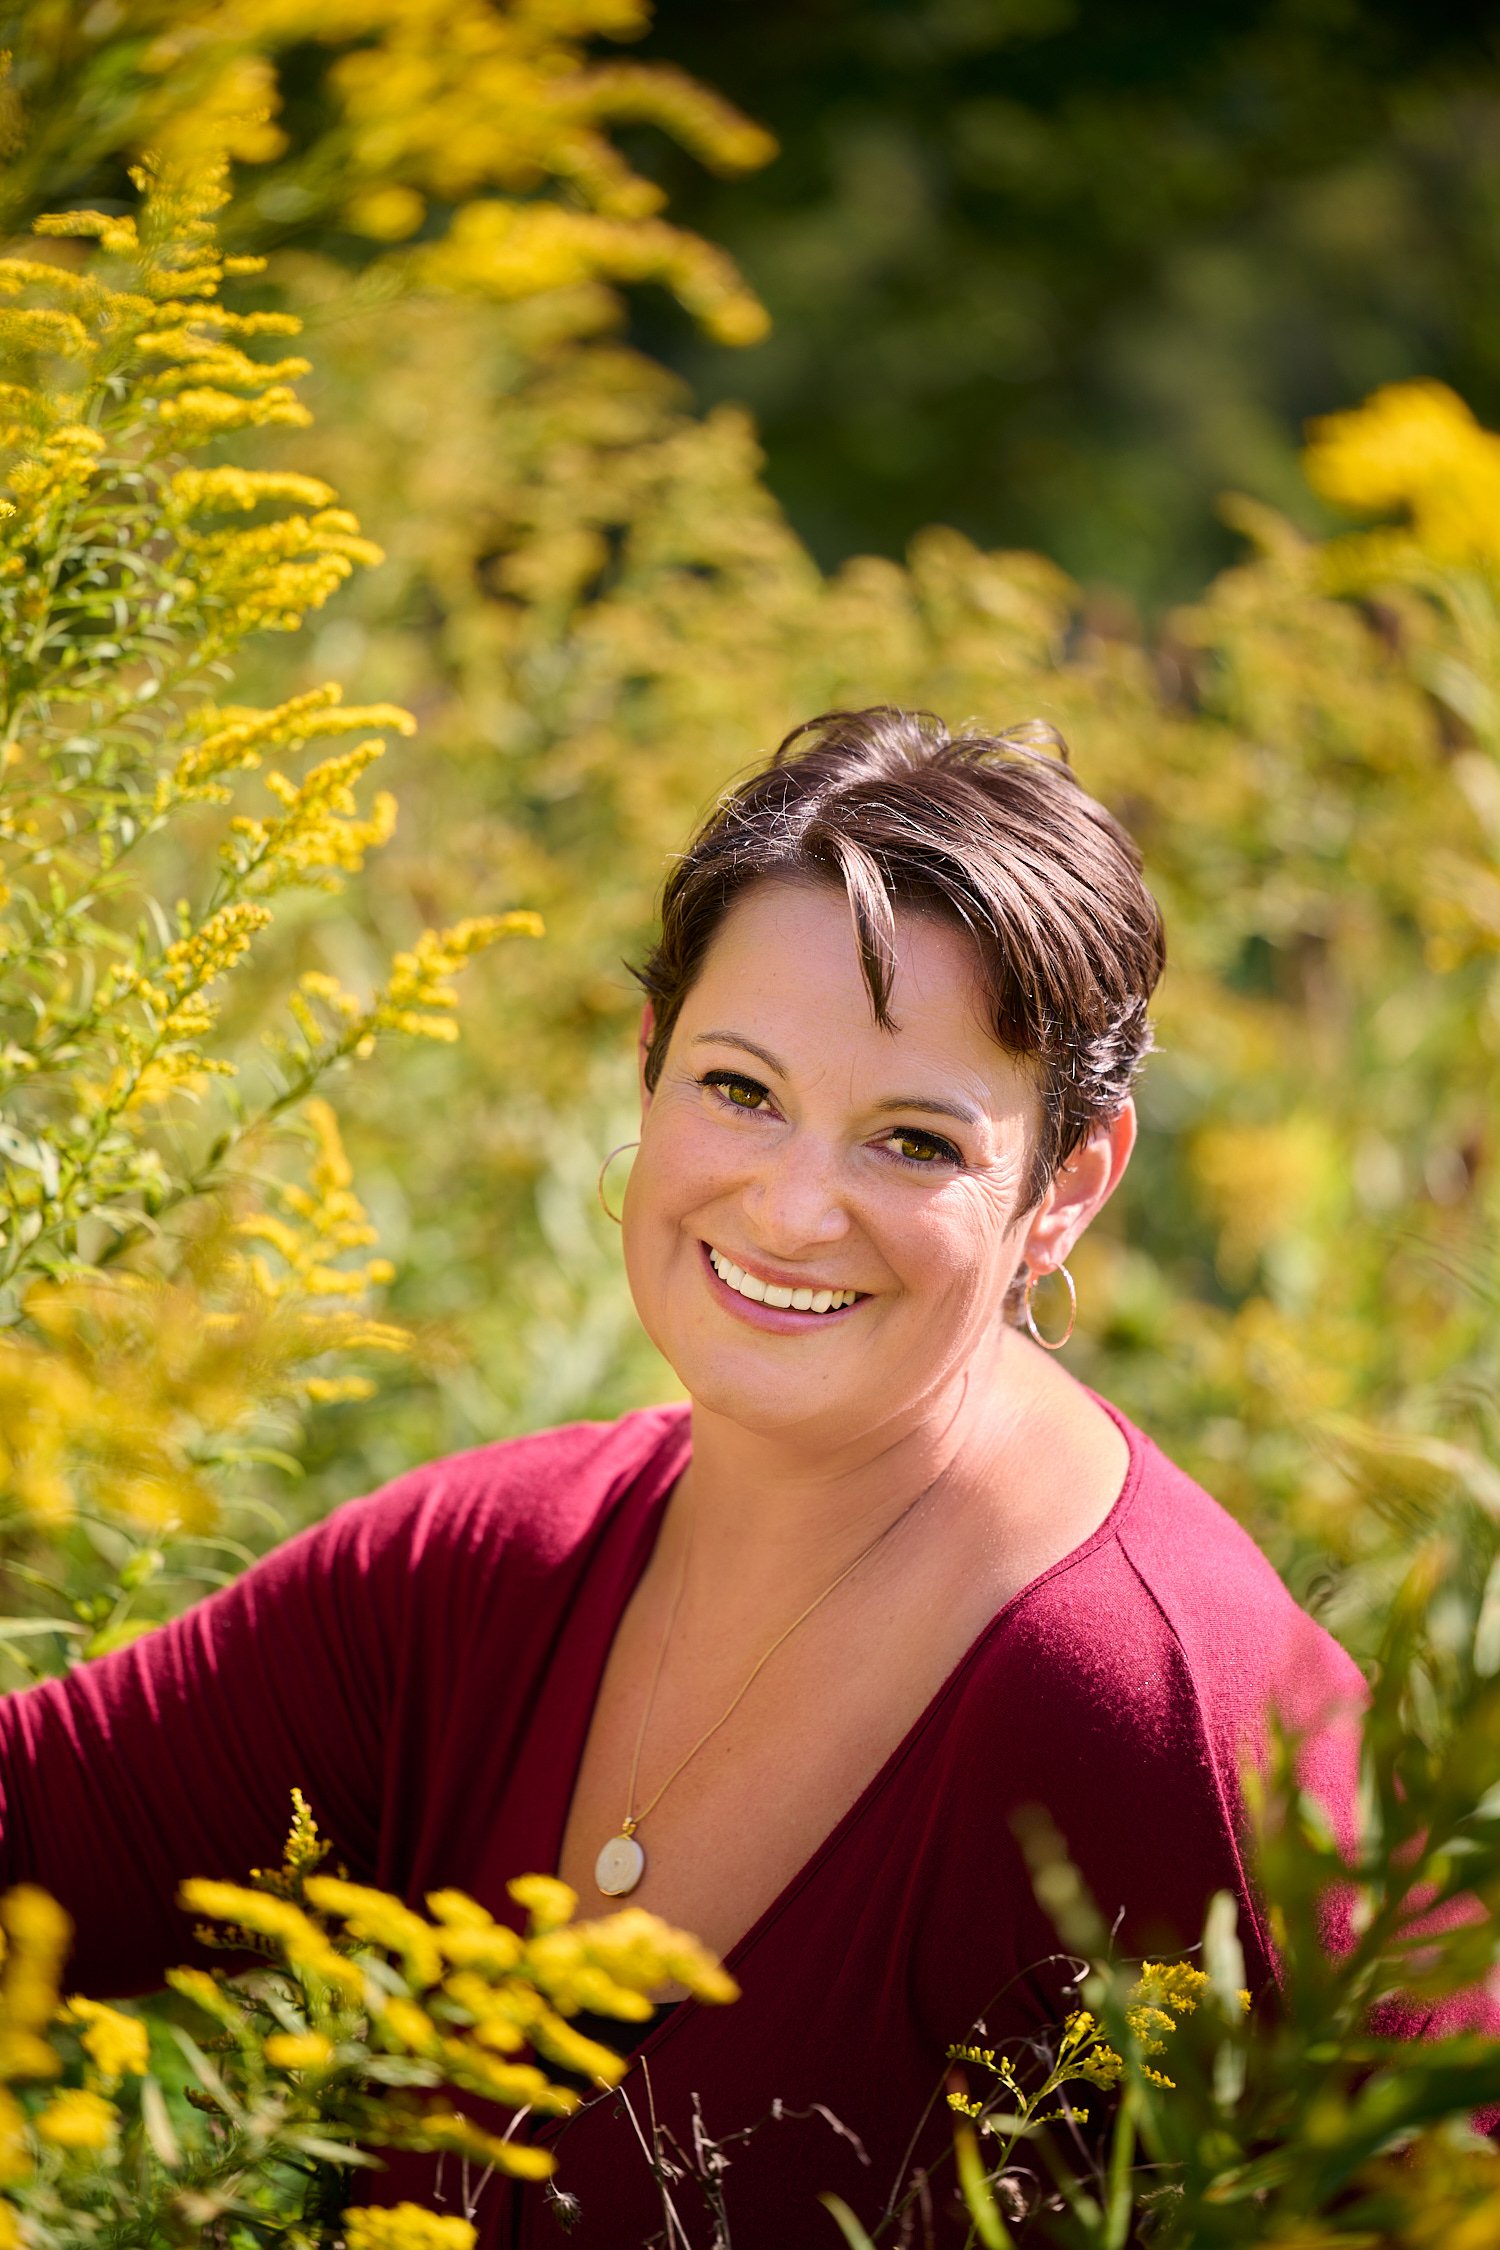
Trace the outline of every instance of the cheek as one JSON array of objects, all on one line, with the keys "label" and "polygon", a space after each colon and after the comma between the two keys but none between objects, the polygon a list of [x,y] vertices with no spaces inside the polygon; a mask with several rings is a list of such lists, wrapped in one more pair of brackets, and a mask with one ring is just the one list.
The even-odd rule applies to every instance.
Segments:
[{"label": "cheek", "polygon": [[984,1317],[1003,1297],[1019,1251],[1018,1230],[1010,1215],[1011,1199],[1001,1190],[981,1181],[955,1183],[954,1195],[936,1200],[918,1215],[908,1231],[913,1273],[927,1279],[935,1293],[948,1297],[962,1316],[974,1314]]},{"label": "cheek", "polygon": [[716,1182],[734,1175],[738,1136],[696,1106],[685,1105],[653,1110],[646,1123],[636,1168],[641,1173],[656,1208],[687,1204]]},{"label": "cheek", "polygon": [[687,1222],[736,1185],[735,1136],[718,1121],[687,1105],[664,1109],[658,1103],[648,1115],[633,1170],[625,1209],[627,1249],[644,1261],[670,1256],[674,1237],[683,1231]]}]

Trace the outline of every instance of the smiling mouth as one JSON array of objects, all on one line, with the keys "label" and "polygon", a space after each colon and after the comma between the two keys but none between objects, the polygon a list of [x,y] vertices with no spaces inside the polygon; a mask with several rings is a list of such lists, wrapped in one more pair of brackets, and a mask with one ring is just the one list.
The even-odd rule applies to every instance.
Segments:
[{"label": "smiling mouth", "polygon": [[792,1310],[820,1315],[845,1309],[858,1301],[862,1293],[854,1290],[811,1285],[795,1287],[770,1282],[746,1270],[711,1245],[705,1245],[709,1261],[718,1277],[725,1285],[750,1301],[762,1303],[774,1309]]}]

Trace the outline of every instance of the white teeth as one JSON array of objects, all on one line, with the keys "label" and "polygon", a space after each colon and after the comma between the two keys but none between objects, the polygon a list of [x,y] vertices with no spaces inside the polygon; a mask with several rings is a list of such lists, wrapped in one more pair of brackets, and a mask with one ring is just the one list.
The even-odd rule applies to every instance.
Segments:
[{"label": "white teeth", "polygon": [[784,1285],[769,1284],[742,1269],[717,1250],[710,1249],[709,1256],[715,1271],[726,1284],[751,1301],[764,1302],[775,1308],[821,1313],[841,1308],[856,1301],[857,1292],[850,1290],[814,1289],[810,1287],[791,1288]]}]

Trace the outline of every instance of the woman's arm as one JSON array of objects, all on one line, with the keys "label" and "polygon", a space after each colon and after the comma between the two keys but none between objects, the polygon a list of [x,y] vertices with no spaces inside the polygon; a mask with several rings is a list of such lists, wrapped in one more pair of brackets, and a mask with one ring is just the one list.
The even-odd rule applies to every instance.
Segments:
[{"label": "woman's arm", "polygon": [[273,1552],[237,1582],[127,1648],[0,1702],[0,1888],[25,1879],[42,1885],[62,1901],[77,1926],[68,1980],[96,1995],[120,1995],[152,1989],[167,1966],[194,1954],[188,1919],[174,1904],[179,1881],[191,1873],[242,1880],[251,1867],[277,1864],[291,1815],[290,1791],[299,1785],[352,1874],[374,1868],[380,1831],[387,1719],[400,1665],[411,1579],[413,1510],[399,1488],[348,1507]]}]

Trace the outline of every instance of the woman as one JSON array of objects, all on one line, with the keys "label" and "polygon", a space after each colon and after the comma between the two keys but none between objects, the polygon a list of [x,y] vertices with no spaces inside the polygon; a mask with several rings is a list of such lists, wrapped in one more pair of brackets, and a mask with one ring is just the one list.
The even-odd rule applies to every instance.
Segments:
[{"label": "woman", "polygon": [[[1296,1607],[1243,1533],[1119,1414],[1061,1371],[1034,1302],[1125,1172],[1162,933],[1132,842],[1031,733],[952,739],[931,719],[881,709],[814,720],[718,809],[667,881],[661,941],[642,974],[641,1133],[621,1218],[638,1313],[692,1403],[539,1435],[438,1463],[334,1514],[167,1630],[8,1704],[0,1724],[5,1876],[47,1882],[80,1923],[79,1983],[101,1993],[146,1989],[187,1945],[171,1896],[183,1871],[231,1875],[275,1851],[291,1785],[302,1784],[353,1874],[413,1897],[456,1883],[502,1913],[508,1877],[557,1868],[591,1911],[622,1895],[696,1931],[728,1958],[743,1994],[731,2009],[670,2008],[651,2029],[622,2088],[554,2128],[560,2197],[489,2183],[476,2211],[486,2245],[594,2244],[627,2250],[663,2235],[662,2193],[641,2151],[648,2113],[690,2148],[695,2097],[714,2137],[787,2113],[731,2147],[724,2189],[738,2250],[834,2240],[815,2193],[834,2188],[875,2224],[909,2157],[940,2153],[942,2052],[982,2020],[990,2044],[1058,2019],[1066,1974],[1017,1845],[1017,1818],[1043,1807],[1127,1951],[1192,1945],[1212,1892],[1235,1894],[1251,1982],[1270,1977],[1270,1949],[1242,1862],[1239,1774],[1272,1708],[1309,1730],[1309,1780],[1338,1799],[1339,1708],[1359,1695],[1354,1667]],[[375,2192],[433,2198],[432,2164],[411,2160]]]}]

